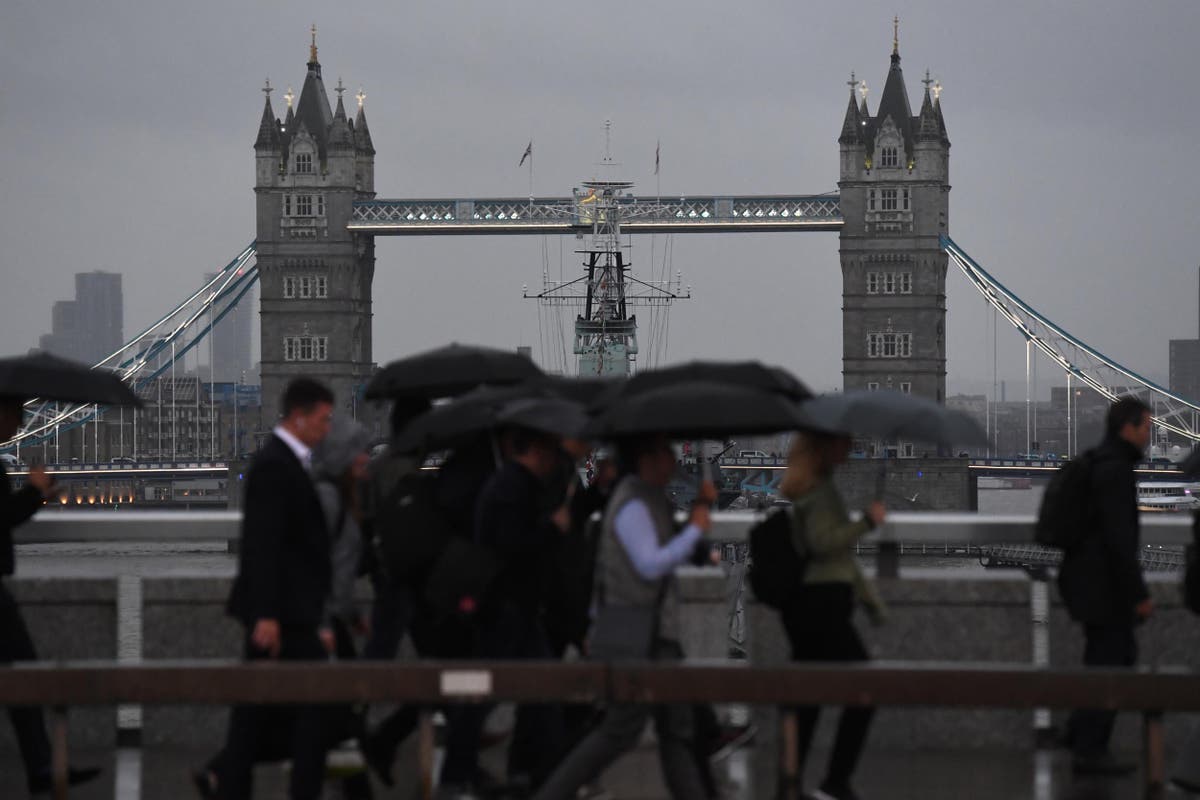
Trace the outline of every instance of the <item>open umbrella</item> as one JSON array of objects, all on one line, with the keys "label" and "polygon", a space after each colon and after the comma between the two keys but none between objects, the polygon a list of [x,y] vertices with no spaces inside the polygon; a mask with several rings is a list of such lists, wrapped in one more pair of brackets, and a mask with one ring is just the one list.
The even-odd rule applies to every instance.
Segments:
[{"label": "open umbrella", "polygon": [[587,428],[586,437],[613,439],[631,436],[659,434],[675,439],[711,439],[733,434],[760,434],[800,428],[803,423],[796,404],[782,394],[741,386],[701,381],[686,381],[634,393],[626,391],[615,397]]},{"label": "open umbrella", "polygon": [[582,404],[558,397],[533,397],[514,400],[500,409],[496,416],[497,427],[514,426],[570,438],[580,438],[585,431],[590,420]]},{"label": "open umbrella", "polygon": [[629,379],[621,389],[620,394],[633,394],[685,382],[700,381],[765,391],[781,395],[794,400],[802,400],[812,397],[812,393],[805,385],[784,369],[765,365],[757,361],[707,361],[697,360],[669,367],[642,372]]},{"label": "open umbrella", "polygon": [[433,398],[455,396],[482,385],[508,385],[530,380],[542,376],[542,371],[528,358],[514,351],[453,343],[443,347],[399,359],[388,364],[377,373],[366,388],[365,396],[369,399],[378,399],[408,397]]},{"label": "open umbrella", "polygon": [[437,406],[414,418],[398,432],[392,443],[393,450],[400,453],[431,452],[458,447],[473,438],[489,431],[497,424],[497,413],[512,401],[535,395],[539,390],[523,386],[496,387],[485,386],[466,393],[450,401]]},{"label": "open umbrella", "polygon": [[556,375],[547,375],[530,381],[532,385],[543,387],[551,394],[595,409],[602,407],[611,398],[621,391],[628,382],[623,378],[580,377]]},{"label": "open umbrella", "polygon": [[987,445],[989,440],[985,431],[975,420],[964,412],[948,408],[924,397],[888,390],[873,391],[851,391],[818,396],[800,404],[799,411],[804,428],[824,432],[871,436],[887,440],[904,439],[942,445]]},{"label": "open umbrella", "polygon": [[23,400],[38,399],[77,403],[141,406],[140,401],[129,386],[112,372],[101,368],[92,368],[82,363],[59,358],[45,353],[37,353],[32,355],[4,358],[0,359],[0,396],[15,397]]}]

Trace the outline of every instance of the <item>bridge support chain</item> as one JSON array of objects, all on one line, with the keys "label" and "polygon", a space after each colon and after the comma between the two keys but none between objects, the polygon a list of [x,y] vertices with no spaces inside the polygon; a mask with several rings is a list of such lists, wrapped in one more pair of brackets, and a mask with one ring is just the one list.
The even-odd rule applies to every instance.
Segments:
[{"label": "bridge support chain", "polygon": [[52,773],[53,795],[56,800],[68,800],[68,734],[67,711],[66,706],[54,706],[51,711],[52,729],[51,744],[52,750],[51,769]]},{"label": "bridge support chain", "polygon": [[1143,711],[1143,749],[1144,789],[1143,796],[1145,800],[1161,800],[1165,795],[1166,772],[1165,759],[1165,737],[1162,711],[1154,710]]},{"label": "bridge support chain", "polygon": [[794,707],[784,707],[780,713],[780,790],[777,796],[782,800],[802,800],[801,787],[803,776],[800,772],[801,767],[798,754],[798,721],[797,712]]},{"label": "bridge support chain", "polygon": [[427,707],[423,707],[419,715],[417,752],[419,788],[421,800],[432,800],[434,792],[435,780],[434,772],[435,760],[435,733],[433,721],[433,710]]}]

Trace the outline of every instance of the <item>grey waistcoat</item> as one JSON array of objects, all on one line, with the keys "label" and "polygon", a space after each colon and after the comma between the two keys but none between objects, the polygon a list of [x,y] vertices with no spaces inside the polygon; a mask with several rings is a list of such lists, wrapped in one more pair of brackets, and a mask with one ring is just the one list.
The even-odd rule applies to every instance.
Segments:
[{"label": "grey waistcoat", "polygon": [[640,499],[647,507],[656,532],[659,545],[663,545],[675,535],[674,511],[662,489],[651,486],[635,475],[628,475],[619,482],[605,511],[602,522],[597,589],[597,605],[642,606],[653,606],[662,591],[664,599],[660,608],[658,634],[660,638],[672,641],[679,641],[679,618],[677,584],[673,573],[659,580],[646,581],[635,570],[631,560],[615,533],[614,520],[619,511],[631,500]]}]

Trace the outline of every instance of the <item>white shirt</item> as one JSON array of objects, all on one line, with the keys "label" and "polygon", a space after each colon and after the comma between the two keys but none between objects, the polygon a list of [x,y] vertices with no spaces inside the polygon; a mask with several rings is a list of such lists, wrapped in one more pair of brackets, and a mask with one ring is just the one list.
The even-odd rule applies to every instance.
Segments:
[{"label": "white shirt", "polygon": [[689,524],[660,548],[654,524],[648,508],[641,499],[632,499],[619,510],[614,519],[614,531],[629,557],[635,571],[643,580],[656,580],[670,573],[677,567],[689,561],[702,532],[694,523]]},{"label": "white shirt", "polygon": [[311,468],[312,450],[281,425],[278,425],[273,428],[273,434],[280,438],[296,456],[302,465],[307,470]]}]

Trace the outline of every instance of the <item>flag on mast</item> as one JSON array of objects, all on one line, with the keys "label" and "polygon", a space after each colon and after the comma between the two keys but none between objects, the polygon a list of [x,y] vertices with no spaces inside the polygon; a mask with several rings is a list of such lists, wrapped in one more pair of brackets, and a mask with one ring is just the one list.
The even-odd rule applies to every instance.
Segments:
[{"label": "flag on mast", "polygon": [[660,152],[661,144],[660,140],[656,142],[655,166],[654,170],[654,174],[658,176],[660,169]]},{"label": "flag on mast", "polygon": [[532,140],[530,140],[519,162],[519,167],[523,165],[527,159],[532,158]]}]

